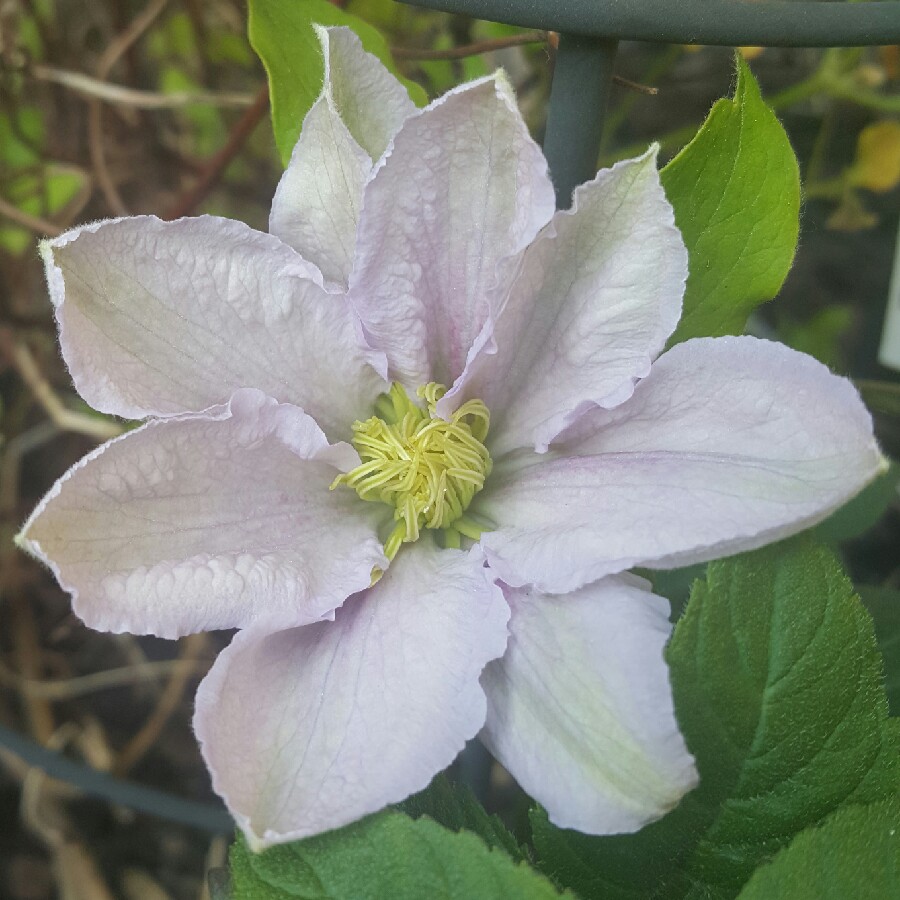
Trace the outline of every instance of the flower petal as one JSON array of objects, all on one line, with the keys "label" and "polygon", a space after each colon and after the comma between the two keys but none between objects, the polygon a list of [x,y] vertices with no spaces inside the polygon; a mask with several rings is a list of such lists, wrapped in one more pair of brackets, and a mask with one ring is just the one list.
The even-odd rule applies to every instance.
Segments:
[{"label": "flower petal", "polygon": [[347,824],[425,787],[436,773],[446,767],[484,723],[486,704],[478,679],[486,663],[504,653],[509,610],[499,589],[490,582],[479,555],[438,549],[428,541],[404,549],[374,588],[351,599],[335,613],[335,620],[272,634],[242,632],[219,658],[198,690],[194,725],[216,789],[255,848],[301,838]]},{"label": "flower petal", "polygon": [[656,147],[642,157],[618,163],[575,191],[572,210],[557,213],[552,223],[525,252],[523,264],[497,320],[493,336],[497,354],[481,353],[474,359],[461,394],[454,400],[451,390],[438,412],[447,415],[466,398],[481,397],[492,412],[491,450],[495,455],[530,445],[542,453],[559,433],[586,411],[597,406],[610,408],[628,399],[637,380],[645,376],[678,322],[687,270],[687,254],[656,169]]},{"label": "flower petal", "polygon": [[532,583],[544,591],[561,593],[637,565],[664,568],[699,562],[760,546],[807,528],[847,501],[883,469],[884,462],[872,435],[872,420],[849,381],[833,375],[816,360],[778,344],[745,337],[694,340],[678,345],[658,359],[629,402],[611,411],[597,410],[577,424],[569,440],[543,458],[528,454],[501,461],[472,506],[499,526],[481,538],[491,565],[505,582],[517,585]]},{"label": "flower petal", "polygon": [[308,113],[290,162],[275,193],[270,219],[270,231],[316,265],[328,281],[344,286],[350,272],[363,187],[371,171],[373,159],[379,158],[404,120],[416,110],[405,89],[374,56],[364,50],[358,37],[349,28],[316,28],[323,50],[325,69],[323,93]]},{"label": "flower petal", "polygon": [[330,445],[314,421],[296,407],[276,403],[254,390],[237,391],[229,405],[195,416],[153,422],[110,442],[80,461],[56,483],[25,525],[18,543],[51,567],[63,587],[72,593],[74,611],[91,627],[104,631],[146,633],[172,638],[195,631],[249,626],[256,621],[283,628],[317,619],[369,584],[372,568],[386,563],[376,532],[376,504],[363,504],[350,492],[328,490],[333,477],[359,459],[348,445]]},{"label": "flower petal", "polygon": [[269,221],[269,231],[317,266],[326,280],[337,286],[345,286],[351,267],[363,188],[372,166],[370,158],[353,138],[330,103],[321,97],[310,109],[289,163],[276,189]]},{"label": "flower petal", "polygon": [[278,400],[301,405],[333,437],[348,437],[352,421],[367,413],[384,384],[370,364],[376,357],[362,345],[358,321],[343,297],[328,295],[315,280],[320,274],[275,237],[259,233],[238,222],[206,216],[166,223],[149,216],[95,223],[67,233],[43,245],[49,287],[59,323],[62,350],[78,390],[90,404],[101,411],[131,418],[199,411],[224,402],[239,388],[257,388]]},{"label": "flower petal", "polygon": [[481,739],[528,793],[542,804],[556,825],[597,835],[633,831],[668,812],[697,782],[697,774],[676,722],[663,649],[670,632],[667,601],[650,593],[648,583],[634,576],[610,577],[563,596],[544,595],[533,589],[508,589],[505,593],[512,609],[507,654],[487,667],[481,681],[488,699],[488,715]]},{"label": "flower petal", "polygon": [[393,378],[412,388],[432,380],[450,385],[462,371],[471,345],[486,319],[494,298],[499,298],[498,272],[503,260],[523,250],[552,215],[555,204],[544,158],[528,133],[504,76],[500,74],[455,89],[405,121],[365,191],[358,235],[357,259],[350,282],[350,294],[372,344],[387,353]]},{"label": "flower petal", "polygon": [[379,159],[404,122],[416,109],[405,88],[375,56],[365,51],[358,36],[348,27],[316,28],[326,60],[323,96],[329,98],[352,136],[373,161]]}]

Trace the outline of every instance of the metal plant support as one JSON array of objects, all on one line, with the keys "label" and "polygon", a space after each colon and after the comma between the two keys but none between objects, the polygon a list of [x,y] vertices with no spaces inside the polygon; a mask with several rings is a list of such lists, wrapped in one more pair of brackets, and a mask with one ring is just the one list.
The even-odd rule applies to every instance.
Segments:
[{"label": "metal plant support", "polygon": [[900,2],[888,0],[860,3],[817,0],[583,0],[399,0],[410,5],[561,33],[550,100],[544,150],[547,157],[560,209],[569,206],[574,187],[594,176],[617,46],[619,40],[737,46],[743,45],[824,47],[900,44]]}]

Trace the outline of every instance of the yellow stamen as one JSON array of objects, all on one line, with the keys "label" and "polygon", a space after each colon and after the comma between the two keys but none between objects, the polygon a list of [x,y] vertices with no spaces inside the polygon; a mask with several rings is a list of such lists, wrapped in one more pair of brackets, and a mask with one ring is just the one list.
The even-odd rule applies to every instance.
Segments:
[{"label": "yellow stamen", "polygon": [[481,490],[491,469],[490,455],[484,445],[490,422],[490,414],[484,403],[476,399],[465,402],[446,421],[436,415],[436,404],[446,392],[445,386],[431,383],[419,388],[416,395],[427,403],[424,409],[414,403],[401,385],[394,383],[387,394],[380,395],[375,405],[376,415],[367,420],[354,422],[352,442],[362,461],[360,466],[334,480],[332,488],[342,484],[352,487],[363,500],[381,502],[393,507],[396,523],[385,544],[385,555],[392,561],[402,544],[416,541],[422,528],[445,530],[445,545],[459,547],[460,534],[477,539],[481,529],[464,515],[476,493]]}]

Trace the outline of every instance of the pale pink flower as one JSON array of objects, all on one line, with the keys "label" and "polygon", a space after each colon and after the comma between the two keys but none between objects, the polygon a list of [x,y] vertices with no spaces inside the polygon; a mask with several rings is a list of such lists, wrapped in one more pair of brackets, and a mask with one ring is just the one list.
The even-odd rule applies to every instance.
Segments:
[{"label": "pale pink flower", "polygon": [[[658,178],[654,152],[617,165],[576,190],[572,211],[556,213],[545,160],[529,136],[502,74],[464,85],[418,112],[399,85],[346,29],[320,32],[327,64],[324,93],[311,110],[273,204],[270,235],[209,215],[167,223],[150,216],[113,220],[76,228],[42,247],[65,358],[80,395],[101,412],[148,421],[79,461],[51,490],[22,530],[20,544],[51,567],[83,620],[94,629],[176,636],[205,629],[242,628],[198,689],[195,726],[216,787],[255,848],[335,828],[420,790],[479,732],[490,749],[557,824],[599,834],[634,829],[668,811],[697,780],[677,726],[662,651],[670,629],[665,602],[627,568],[682,565],[756,547],[814,524],[855,494],[883,465],[868,415],[850,383],[784,346],[747,337],[691,340],[660,355],[679,318],[688,258]],[[389,502],[363,502],[354,489],[370,477],[379,484]],[[349,439],[378,443],[366,470]],[[409,443],[427,427],[430,450]]]}]

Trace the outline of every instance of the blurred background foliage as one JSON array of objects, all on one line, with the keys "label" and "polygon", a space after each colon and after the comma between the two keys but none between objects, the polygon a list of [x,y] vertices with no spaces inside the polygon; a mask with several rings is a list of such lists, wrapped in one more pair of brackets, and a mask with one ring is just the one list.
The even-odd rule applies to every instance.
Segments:
[{"label": "blurred background foliage", "polygon": [[[93,767],[182,797],[213,798],[189,728],[193,688],[228,635],[196,636],[173,643],[90,632],[77,621],[50,576],[14,550],[10,538],[54,479],[91,447],[127,426],[93,413],[75,395],[60,358],[35,242],[79,222],[134,213],[168,217],[204,213],[231,216],[265,230],[269,203],[281,171],[269,121],[265,74],[247,39],[247,10],[242,0],[0,0],[0,549],[0,723]],[[751,331],[775,337],[864,382],[883,443],[893,456],[900,456],[900,378],[875,361],[895,246],[900,175],[900,47],[824,51],[741,48],[799,153],[804,182],[800,251],[781,296],[753,318]],[[192,898],[204,896],[204,871],[223,861],[228,839],[82,796],[75,786],[47,779],[0,747],[0,897],[21,900],[45,898]],[[509,74],[534,137],[541,139],[556,36],[407,7],[390,0],[348,0],[337,4],[383,32],[401,74],[419,83],[431,97],[502,65]],[[623,44],[617,59],[618,85],[612,99],[601,162],[610,163],[660,140],[667,158],[689,140],[715,100],[729,92],[733,69],[730,49]],[[829,524],[820,537],[840,544],[854,578],[896,619],[888,600],[900,586],[897,474],[894,470],[848,512]],[[504,773],[483,768],[467,775],[489,802],[513,820],[525,806]],[[658,579],[657,588],[678,601],[690,585],[691,572]]]}]

